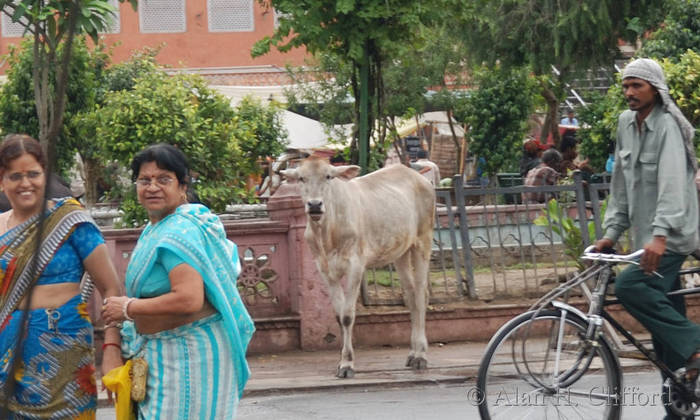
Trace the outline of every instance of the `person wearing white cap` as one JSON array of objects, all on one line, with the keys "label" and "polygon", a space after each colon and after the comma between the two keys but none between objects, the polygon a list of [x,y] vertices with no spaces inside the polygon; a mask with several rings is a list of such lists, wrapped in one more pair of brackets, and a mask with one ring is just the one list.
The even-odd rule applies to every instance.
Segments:
[{"label": "person wearing white cap", "polygon": [[650,59],[638,59],[628,64],[623,71],[622,90],[630,108],[619,117],[615,155],[611,186],[611,194],[604,221],[605,236],[595,244],[598,250],[611,247],[625,230],[630,229],[634,249],[643,247],[645,251],[638,266],[630,264],[615,280],[616,295],[628,311],[650,331],[657,356],[673,370],[686,366],[689,384],[696,383],[700,361],[700,326],[686,319],[683,299],[671,299],[665,294],[680,287],[678,273],[687,256],[698,248],[698,207],[697,192],[694,180],[697,169],[697,161],[693,144],[694,129],[669,95],[663,71],[659,64]]}]

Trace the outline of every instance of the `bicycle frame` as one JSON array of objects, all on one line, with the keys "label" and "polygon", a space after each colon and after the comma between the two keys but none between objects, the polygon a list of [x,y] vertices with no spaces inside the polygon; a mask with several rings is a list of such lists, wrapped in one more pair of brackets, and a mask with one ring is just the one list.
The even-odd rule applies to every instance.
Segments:
[{"label": "bicycle frame", "polygon": [[[647,348],[606,311],[603,307],[621,303],[616,299],[606,299],[606,293],[612,278],[612,270],[613,262],[607,261],[596,261],[594,265],[583,272],[576,278],[559,288],[557,293],[547,299],[548,294],[534,306],[544,307],[550,304],[557,308],[568,311],[587,321],[589,326],[586,336],[586,340],[594,340],[598,334],[605,334],[601,329],[604,320],[616,331],[621,334],[653,364],[680,389],[685,389],[681,381],[667,365],[657,358],[655,353]],[[578,285],[585,287],[585,280],[596,277],[596,283],[592,292],[588,296],[590,304],[587,314],[575,307],[560,301],[552,300]],[[668,293],[669,296],[682,296],[700,293],[700,286],[692,289],[682,289]],[[681,270],[680,275],[700,273],[700,268]]]}]

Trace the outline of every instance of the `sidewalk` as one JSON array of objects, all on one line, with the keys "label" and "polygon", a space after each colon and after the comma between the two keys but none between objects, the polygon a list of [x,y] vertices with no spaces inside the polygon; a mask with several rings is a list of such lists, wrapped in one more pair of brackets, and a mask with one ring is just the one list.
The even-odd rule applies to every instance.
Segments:
[{"label": "sidewalk", "polygon": [[[248,360],[251,371],[251,375],[244,392],[244,397],[256,396],[279,393],[288,393],[362,387],[389,386],[393,387],[452,383],[475,382],[480,361],[487,344],[483,342],[454,342],[445,344],[432,342],[428,351],[428,369],[421,371],[415,371],[404,366],[408,353],[408,346],[371,348],[355,347],[355,376],[350,379],[335,378],[335,372],[340,355],[340,350],[307,352],[301,351],[248,356]],[[638,368],[652,366],[648,361],[622,358],[620,362],[624,368]],[[104,407],[108,406],[105,393],[100,391],[99,406]]]},{"label": "sidewalk", "polygon": [[350,379],[341,379],[334,376],[340,357],[340,350],[308,352],[297,351],[271,355],[255,355],[248,358],[252,374],[246,386],[244,396],[257,395],[280,392],[291,392],[343,388],[390,385],[395,386],[431,383],[463,382],[468,378],[475,378],[486,343],[462,342],[464,343],[431,344],[428,351],[428,369],[420,372],[404,367],[409,351],[408,347],[355,348],[355,376]]},{"label": "sidewalk", "polygon": [[[285,393],[342,388],[381,386],[405,386],[427,384],[475,382],[480,362],[487,343],[477,342],[455,342],[443,344],[431,343],[428,352],[428,369],[421,371],[415,371],[404,366],[408,353],[408,347],[355,348],[355,376],[351,379],[335,378],[335,372],[341,351],[290,352],[273,355],[256,355],[248,358],[252,374],[245,388],[244,396],[262,395],[273,393]],[[620,358],[621,365],[625,368],[639,368],[652,365],[647,361],[625,358]]]}]

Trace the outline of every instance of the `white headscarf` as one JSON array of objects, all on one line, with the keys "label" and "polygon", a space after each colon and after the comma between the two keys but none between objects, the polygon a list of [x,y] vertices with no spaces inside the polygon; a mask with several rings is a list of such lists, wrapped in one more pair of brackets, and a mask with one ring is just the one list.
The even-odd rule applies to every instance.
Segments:
[{"label": "white headscarf", "polygon": [[670,96],[668,87],[666,83],[663,70],[657,62],[651,59],[645,58],[641,58],[631,62],[624,68],[622,76],[623,79],[632,77],[642,79],[648,82],[659,92],[662,102],[663,109],[672,115],[679,127],[684,141],[688,162],[696,173],[698,169],[697,160],[693,141],[695,130],[691,124],[686,118]]}]

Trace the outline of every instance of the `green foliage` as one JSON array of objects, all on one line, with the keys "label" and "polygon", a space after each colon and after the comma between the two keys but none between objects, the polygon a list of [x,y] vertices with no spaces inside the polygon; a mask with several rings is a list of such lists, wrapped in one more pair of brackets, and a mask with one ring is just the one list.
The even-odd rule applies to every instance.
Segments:
[{"label": "green foliage", "polygon": [[456,1],[464,26],[463,35],[468,42],[472,56],[480,61],[485,60],[491,63],[498,61],[507,66],[529,66],[539,75],[550,74],[552,64],[565,73],[577,69],[588,69],[595,65],[610,63],[618,52],[617,43],[620,38],[633,40],[661,17],[665,2],[661,0],[569,0],[534,2],[527,0],[476,0],[466,4]]},{"label": "green foliage", "polygon": [[643,46],[637,53],[637,57],[652,57],[660,60],[666,58],[672,61],[678,61],[683,53],[690,50],[700,53],[700,0],[675,0],[667,2],[669,11],[662,25],[645,40]]},{"label": "green foliage", "polygon": [[196,179],[194,187],[200,199],[215,211],[223,211],[226,205],[232,202],[250,201],[253,196],[245,187],[247,176],[257,171],[257,159],[282,150],[284,135],[274,107],[264,107],[255,101],[247,100],[234,110],[227,99],[212,91],[201,77],[184,74],[169,76],[162,72],[154,71],[137,78],[132,90],[123,90],[106,93],[104,105],[84,117],[86,125],[94,127],[95,138],[105,152],[106,157],[128,165],[135,154],[148,145],[161,142],[169,143],[177,146],[186,154]]},{"label": "green foliage", "polygon": [[[580,153],[588,158],[595,169],[601,170],[607,157],[607,147],[609,143],[615,141],[616,132],[619,115],[627,108],[620,86],[620,79],[618,74],[616,85],[609,89],[605,96],[596,96],[589,98],[589,108],[580,110],[579,117],[584,127],[577,132],[580,142]],[[688,51],[676,59],[668,58],[660,63],[664,70],[670,94],[686,117],[697,128],[700,124],[700,54],[693,51]],[[696,133],[695,141],[696,149],[700,144],[700,133]]]},{"label": "green foliage", "polygon": [[[96,48],[88,48],[84,38],[78,36],[73,43],[69,69],[69,76],[66,94],[67,98],[63,129],[57,140],[57,166],[60,172],[66,170],[72,163],[73,154],[80,148],[82,152],[93,144],[85,139],[77,126],[80,113],[91,110],[96,102],[96,91],[100,85],[99,78],[108,61],[107,56],[101,43]],[[19,47],[11,46],[8,61],[7,81],[2,87],[0,93],[0,125],[3,135],[10,133],[25,133],[39,139],[39,122],[33,89],[32,70],[34,59],[31,40],[27,39]],[[52,71],[48,75],[54,85],[56,72]],[[61,58],[64,53],[62,44],[57,51]]]},{"label": "green foliage", "polygon": [[600,172],[605,169],[605,164],[608,158],[608,152],[616,140],[617,123],[619,116],[627,107],[620,89],[620,80],[618,75],[616,84],[608,90],[605,95],[595,94],[587,98],[588,106],[580,108],[578,118],[582,127],[576,132],[579,140],[579,153],[589,159],[589,164],[595,171]]},{"label": "green foliage", "polygon": [[[664,59],[661,64],[664,70],[669,88],[669,93],[686,117],[694,127],[700,126],[700,52],[689,50],[681,55],[676,62],[671,58]],[[698,138],[696,134],[696,147]]]},{"label": "green foliage", "polygon": [[533,110],[533,98],[536,87],[535,81],[528,73],[527,69],[506,69],[499,66],[483,67],[474,73],[474,83],[479,87],[456,106],[455,117],[468,125],[470,138],[469,149],[471,154],[485,158],[485,172],[492,176],[515,159],[522,149],[522,141],[527,130],[527,120]]},{"label": "green foliage", "polygon": [[[442,22],[448,16],[441,0],[427,6],[420,0],[355,1],[317,0],[259,0],[262,4],[272,7],[279,13],[279,25],[272,36],[266,37],[256,43],[252,51],[253,57],[267,53],[273,45],[282,52],[302,46],[321,59],[321,64],[329,64],[343,71],[335,81],[337,89],[326,90],[327,95],[324,99],[335,98],[340,100],[328,108],[345,113],[337,104],[342,104],[350,93],[355,100],[352,110],[353,119],[357,128],[361,111],[368,116],[370,137],[377,139],[375,144],[377,155],[384,154],[385,139],[393,130],[391,116],[402,115],[410,108],[417,109],[426,85],[422,84],[416,89],[416,80],[420,80],[420,72],[401,73],[421,63],[406,57],[406,52],[424,47],[425,29],[435,22]],[[360,110],[360,68],[368,69],[367,90],[370,94],[368,110]],[[357,140],[349,154],[352,161],[357,161]],[[318,78],[322,82],[328,78],[326,74]],[[357,139],[359,130],[355,128],[353,135]],[[397,71],[392,73],[390,66],[396,67]]]},{"label": "green foliage", "polygon": [[[568,216],[568,207],[561,204],[555,199],[551,199],[542,210],[542,214],[532,221],[534,224],[540,226],[547,226],[560,237],[565,248],[565,255],[569,256],[577,265],[581,271],[585,268],[579,259],[585,248],[582,233],[578,221]],[[587,224],[587,232],[589,243],[594,243],[597,239],[595,233],[595,222],[590,220]],[[604,216],[607,206],[607,199],[601,204],[600,214]]]},{"label": "green foliage", "polygon": [[[33,59],[31,69],[32,81],[38,125],[38,139],[47,152],[47,157],[50,165],[55,164],[58,138],[62,135],[67,96],[67,86],[70,79],[73,48],[72,46],[76,35],[84,34],[90,37],[94,44],[98,44],[98,33],[107,31],[113,14],[113,8],[106,0],[48,0],[44,1],[28,0],[0,0],[0,9],[14,21],[25,27],[25,33],[31,35]],[[137,0],[129,0],[134,8]]]}]

